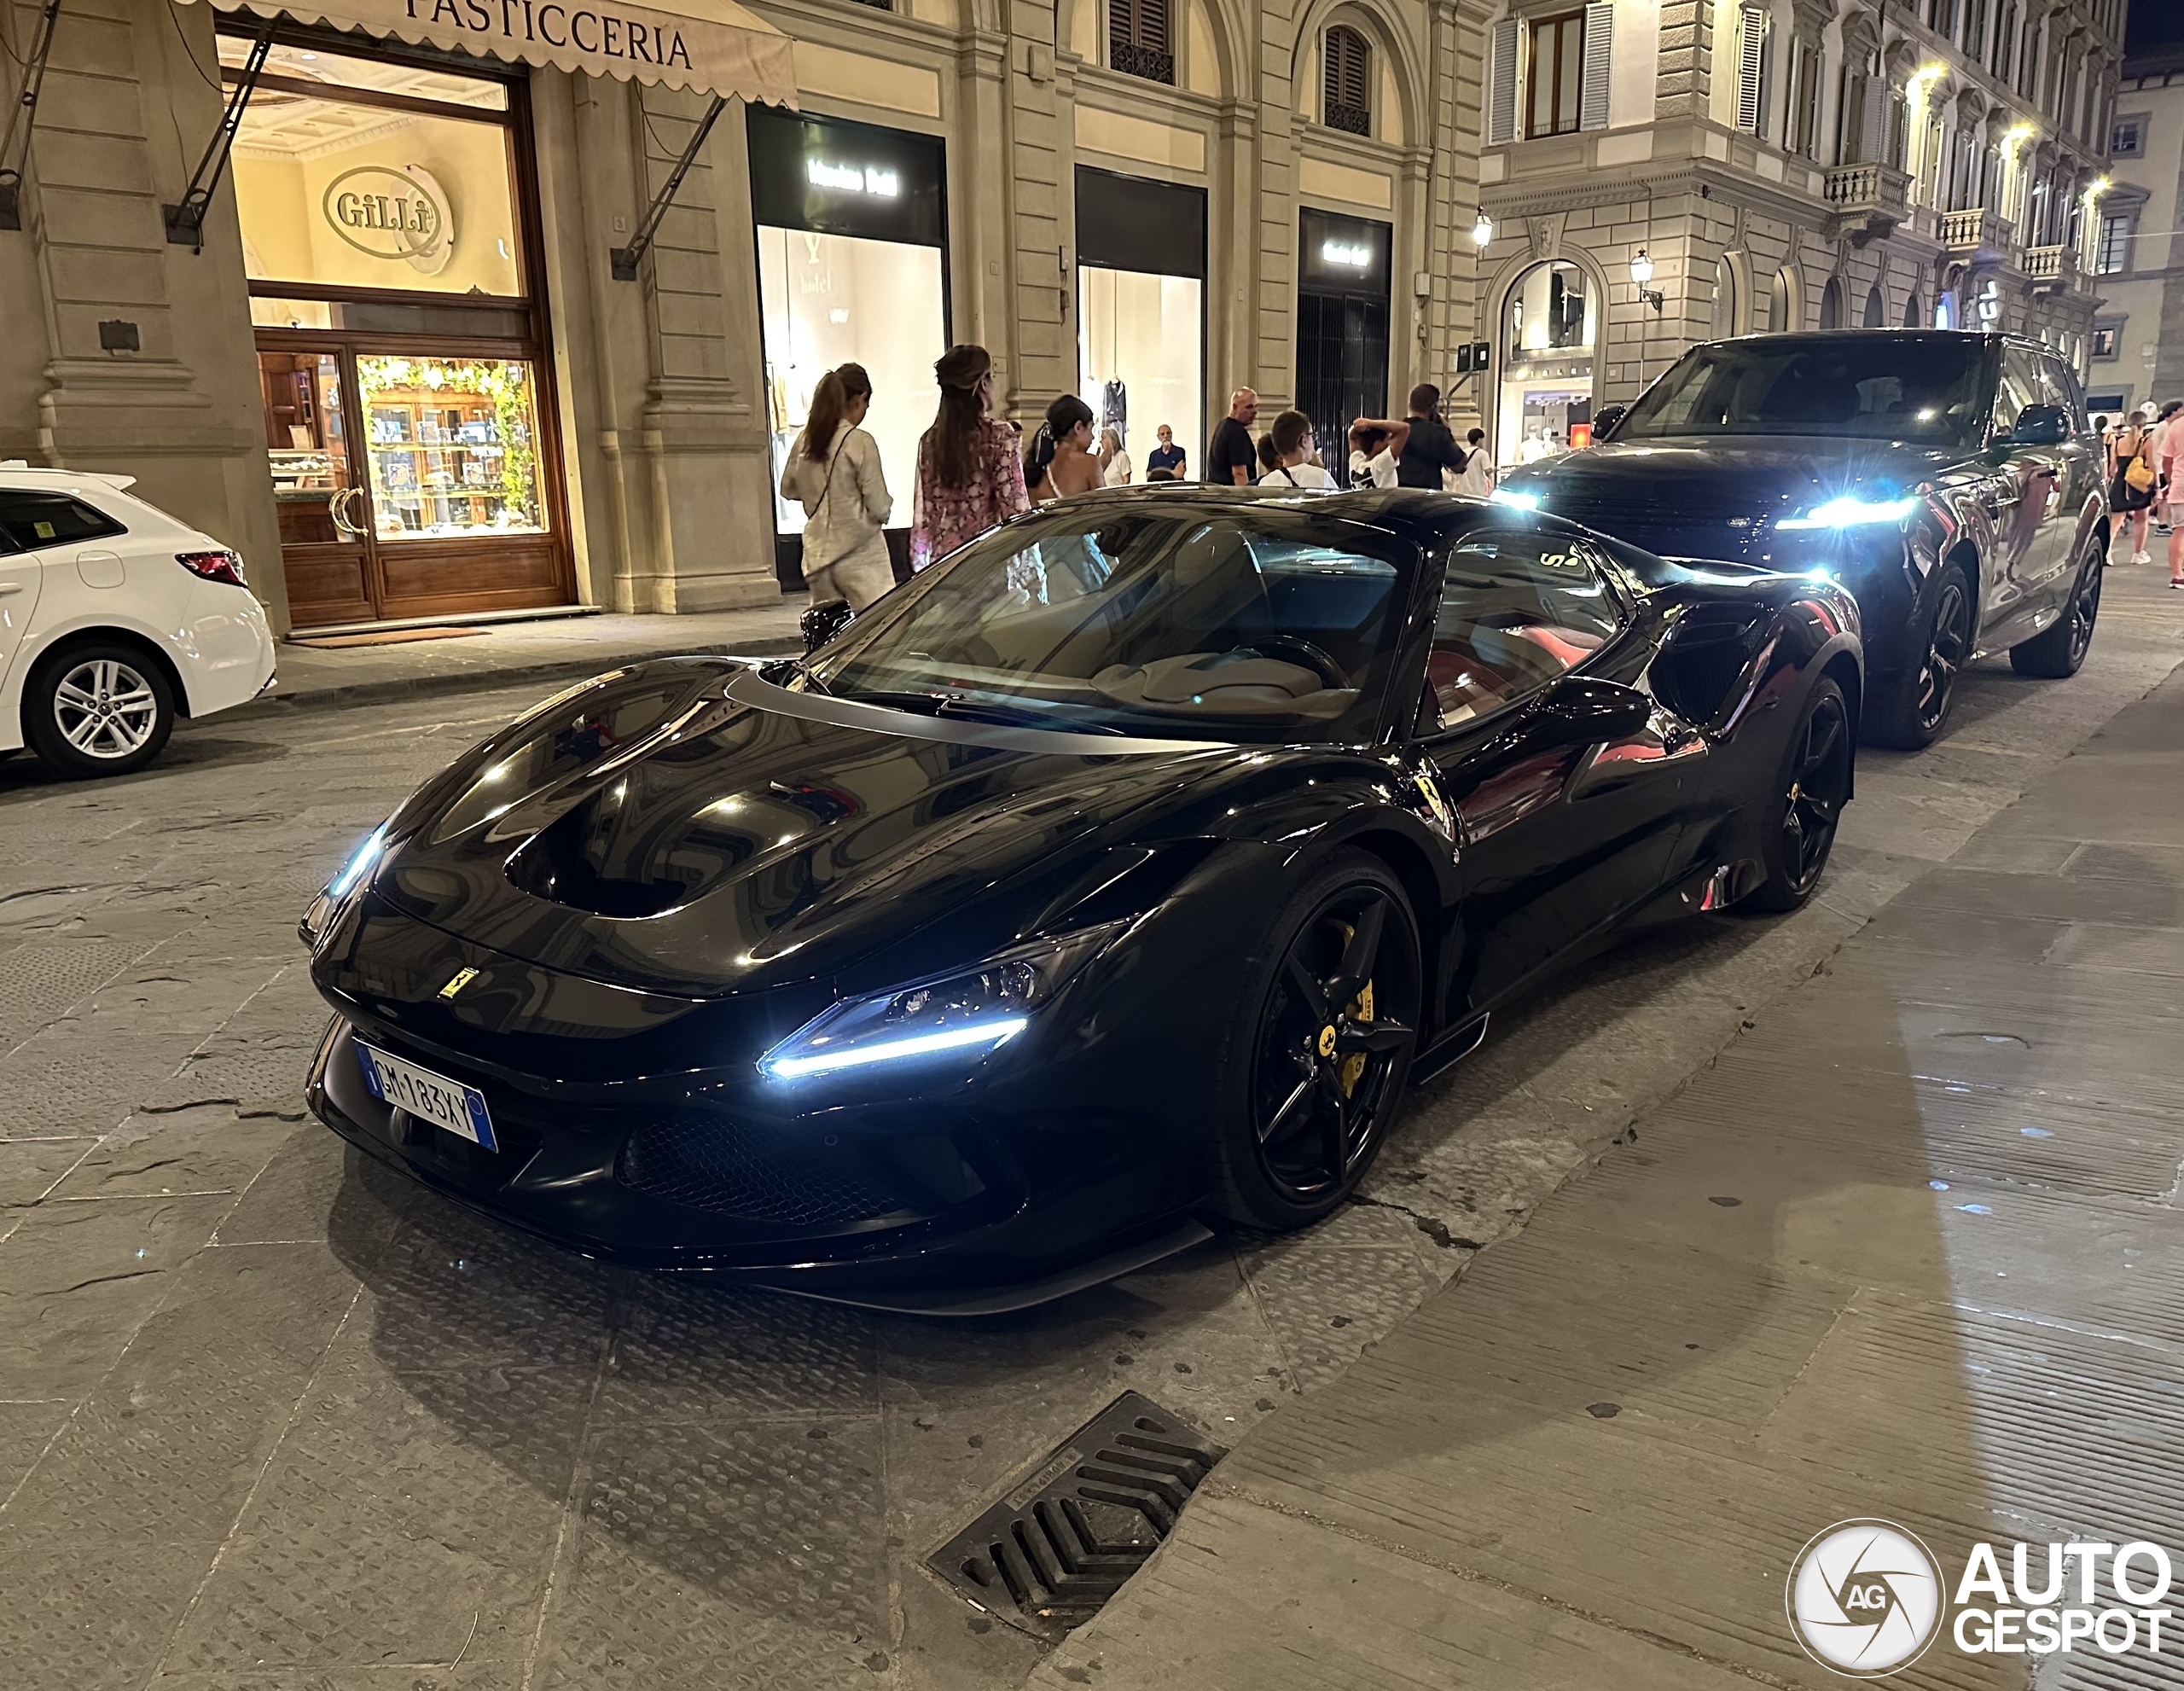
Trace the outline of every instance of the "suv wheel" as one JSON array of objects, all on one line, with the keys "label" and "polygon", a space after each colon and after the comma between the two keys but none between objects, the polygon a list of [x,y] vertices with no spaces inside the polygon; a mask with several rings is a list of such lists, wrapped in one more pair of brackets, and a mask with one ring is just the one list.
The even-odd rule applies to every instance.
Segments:
[{"label": "suv wheel", "polygon": [[2042,678],[2066,679],[2081,667],[2092,643],[2101,596],[2105,557],[2098,534],[2085,547],[2068,596],[2056,621],[2040,635],[2010,649],[2012,668],[2018,674]]},{"label": "suv wheel", "polygon": [[165,747],[177,715],[172,689],[159,666],[127,645],[95,640],[66,647],[42,659],[30,677],[22,699],[22,718],[26,741],[42,759],[65,776],[87,778],[128,774],[150,763]]},{"label": "suv wheel", "polygon": [[1873,698],[1867,737],[1877,744],[1907,750],[1921,750],[1940,737],[1953,707],[1955,683],[1973,648],[1974,623],[1971,584],[1960,565],[1945,565],[1925,608],[1914,623],[1911,648],[1919,654],[1888,693]]}]

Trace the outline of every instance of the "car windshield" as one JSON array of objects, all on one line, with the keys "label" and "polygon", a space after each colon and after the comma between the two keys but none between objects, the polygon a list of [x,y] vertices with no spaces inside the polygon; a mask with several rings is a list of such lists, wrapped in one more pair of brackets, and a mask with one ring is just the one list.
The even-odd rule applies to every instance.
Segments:
[{"label": "car windshield", "polygon": [[1893,339],[1835,334],[1815,340],[1763,340],[1699,346],[1688,352],[1637,402],[1613,434],[1616,440],[1718,435],[1800,435],[1916,441],[1959,446],[1972,445],[1988,411],[1984,344],[1976,340]]},{"label": "car windshield", "polygon": [[993,532],[868,609],[809,671],[833,695],[1026,725],[1151,736],[1272,742],[1353,741],[1370,736],[1387,687],[1401,621],[1416,572],[1416,549],[1364,525],[1270,501],[1207,509],[1141,496],[1126,503],[1099,497]]}]

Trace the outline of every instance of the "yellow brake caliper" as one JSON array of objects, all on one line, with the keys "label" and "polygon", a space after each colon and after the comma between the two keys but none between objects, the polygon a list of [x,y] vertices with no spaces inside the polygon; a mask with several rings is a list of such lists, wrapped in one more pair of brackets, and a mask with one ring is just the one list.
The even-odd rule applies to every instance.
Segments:
[{"label": "yellow brake caliper", "polygon": [[[1352,1095],[1366,1068],[1366,1053],[1356,1052],[1345,1056],[1338,1072],[1345,1096]],[[1347,1014],[1352,1021],[1368,1022],[1374,1019],[1373,983],[1368,979],[1348,1007]],[[1338,924],[1341,927],[1345,948],[1355,930],[1349,924]]]}]

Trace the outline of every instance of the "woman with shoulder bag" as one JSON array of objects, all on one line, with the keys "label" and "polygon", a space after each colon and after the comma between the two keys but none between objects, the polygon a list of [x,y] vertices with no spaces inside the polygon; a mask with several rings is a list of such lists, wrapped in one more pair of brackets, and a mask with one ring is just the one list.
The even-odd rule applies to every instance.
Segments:
[{"label": "woman with shoulder bag", "polygon": [[2153,503],[2156,476],[2149,450],[2152,435],[2144,408],[2134,410],[2115,439],[2114,455],[2117,468],[2109,489],[2109,508],[2112,514],[2112,529],[2109,555],[2112,562],[2127,528],[2135,532],[2131,562],[2141,564],[2151,561],[2146,546],[2150,508]]},{"label": "woman with shoulder bag", "polygon": [[804,429],[796,441],[781,479],[781,497],[800,502],[807,517],[804,534],[804,574],[814,605],[843,600],[859,613],[894,585],[892,563],[883,531],[893,508],[875,440],[861,425],[869,408],[873,386],[863,367],[851,362],[826,374],[817,385]]}]

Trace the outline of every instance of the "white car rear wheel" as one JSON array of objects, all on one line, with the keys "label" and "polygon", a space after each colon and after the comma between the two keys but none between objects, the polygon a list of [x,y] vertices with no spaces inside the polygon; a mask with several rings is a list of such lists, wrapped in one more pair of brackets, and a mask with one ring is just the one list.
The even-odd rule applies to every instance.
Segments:
[{"label": "white car rear wheel", "polygon": [[129,773],[148,764],[165,747],[177,714],[171,687],[159,665],[123,644],[98,642],[70,646],[42,660],[31,677],[22,701],[25,737],[43,760],[67,776],[85,778]]}]

